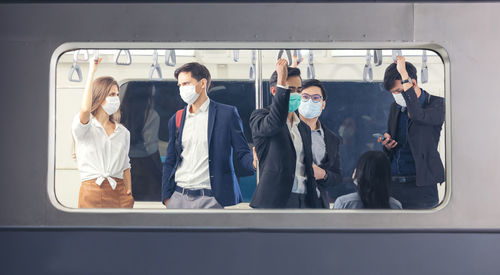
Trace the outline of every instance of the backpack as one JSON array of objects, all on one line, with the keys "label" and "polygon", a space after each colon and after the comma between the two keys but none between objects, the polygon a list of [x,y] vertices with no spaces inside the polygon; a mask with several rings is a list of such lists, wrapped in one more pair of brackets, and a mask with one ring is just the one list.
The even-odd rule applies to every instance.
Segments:
[{"label": "backpack", "polygon": [[176,126],[176,136],[177,136],[179,131],[182,120],[182,116],[183,116],[184,109],[181,109],[176,112],[175,120]]}]

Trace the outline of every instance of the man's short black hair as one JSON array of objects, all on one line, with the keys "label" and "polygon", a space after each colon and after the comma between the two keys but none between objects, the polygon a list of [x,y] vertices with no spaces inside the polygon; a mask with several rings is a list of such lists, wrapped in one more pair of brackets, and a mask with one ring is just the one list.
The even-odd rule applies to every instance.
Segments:
[{"label": "man's short black hair", "polygon": [[[300,69],[291,67],[288,67],[288,72],[287,79],[295,76],[301,77],[300,74],[301,74]],[[277,86],[277,73],[278,72],[274,71],[271,76],[269,82],[269,88]]]},{"label": "man's short black hair", "polygon": [[[402,80],[400,73],[397,70],[397,63],[393,63],[387,67],[385,71],[383,83],[384,87],[387,91],[390,91],[394,86],[394,82],[397,80]],[[406,69],[410,78],[413,80],[417,81],[417,70],[414,65],[413,66],[410,62],[406,62]]]},{"label": "man's short black hair", "polygon": [[317,87],[321,89],[322,96],[324,101],[328,100],[327,99],[327,93],[325,88],[321,82],[319,80],[315,79],[311,79],[309,80],[305,80],[302,85],[303,90],[309,87],[313,87],[313,86]]},{"label": "man's short black hair", "polygon": [[203,65],[199,63],[195,62],[191,62],[183,65],[175,70],[174,75],[176,79],[178,79],[178,75],[182,72],[190,72],[192,77],[199,81],[204,78],[207,80],[207,93],[211,83],[211,77],[209,72],[207,68]]}]

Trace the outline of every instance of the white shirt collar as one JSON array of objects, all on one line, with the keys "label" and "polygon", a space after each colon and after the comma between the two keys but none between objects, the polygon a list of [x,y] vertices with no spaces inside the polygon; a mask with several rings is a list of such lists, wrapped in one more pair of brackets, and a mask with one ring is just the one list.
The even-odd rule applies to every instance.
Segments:
[{"label": "white shirt collar", "polygon": [[186,110],[188,110],[187,114],[191,115],[195,115],[197,113],[202,112],[206,112],[208,109],[210,103],[210,99],[208,97],[207,99],[197,111],[196,113],[191,113],[189,110],[191,109],[191,105],[188,105],[188,109]]},{"label": "white shirt collar", "polygon": [[[100,128],[104,130],[105,130],[104,128],[98,120],[91,114],[90,115],[90,120],[93,126],[96,127]],[[117,122],[113,122],[115,123],[115,127],[114,132],[115,133],[119,132],[123,126],[119,123]]]}]

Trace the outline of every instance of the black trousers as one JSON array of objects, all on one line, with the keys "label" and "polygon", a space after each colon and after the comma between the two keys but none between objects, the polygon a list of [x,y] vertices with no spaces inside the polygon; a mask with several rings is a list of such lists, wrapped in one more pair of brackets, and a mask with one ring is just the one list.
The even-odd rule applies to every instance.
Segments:
[{"label": "black trousers", "polygon": [[416,181],[401,183],[393,181],[392,184],[392,196],[396,199],[402,203],[403,209],[428,209],[436,207],[438,205],[439,199],[437,187],[437,184],[430,185],[426,186],[416,186]]},{"label": "black trousers", "polygon": [[141,158],[131,158],[131,167],[132,189],[133,198],[137,201],[161,201],[162,175],[162,166],[159,152],[158,151],[149,156]]},{"label": "black trousers", "polygon": [[286,208],[311,208],[307,203],[306,201],[305,194],[301,194],[295,193],[292,192],[285,207]]}]

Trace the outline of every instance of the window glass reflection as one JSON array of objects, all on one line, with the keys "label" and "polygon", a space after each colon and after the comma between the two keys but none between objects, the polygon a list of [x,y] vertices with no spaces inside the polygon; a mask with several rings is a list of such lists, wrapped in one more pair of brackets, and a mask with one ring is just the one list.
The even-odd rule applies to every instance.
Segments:
[{"label": "window glass reflection", "polygon": [[[291,60],[283,60],[286,76],[278,77],[277,50],[262,50],[262,109],[256,110],[255,81],[250,73],[256,61],[250,50],[239,50],[236,58],[233,50],[194,50],[189,54],[177,56],[175,65],[164,63],[164,50],[157,50],[153,59],[154,50],[130,50],[132,64],[116,63],[116,50],[104,50],[99,55],[102,61],[94,73],[92,56],[97,52],[88,49],[88,60],[80,53],[69,52],[61,56],[58,65],[57,93],[56,196],[63,205],[75,208],[80,207],[103,208],[124,207],[164,209],[174,195],[170,208],[224,208],[228,209],[297,208],[334,208],[387,208],[366,203],[366,189],[361,190],[356,172],[364,153],[375,151],[384,153],[390,163],[391,183],[386,190],[392,199],[399,201],[403,209],[428,209],[436,206],[443,199],[444,183],[444,140],[443,136],[444,110],[444,65],[438,56],[427,50],[423,60],[422,50],[403,50],[406,71],[399,70],[391,55],[394,51],[370,52],[372,76],[366,75],[367,50],[290,50]],[[110,76],[117,84],[93,92],[88,122],[81,116],[88,80],[98,88],[97,79]],[[160,65],[162,79],[148,79],[149,67],[152,63]],[[93,142],[83,138],[86,125],[93,125],[96,135]],[[197,64],[205,68],[209,75],[198,69],[178,70],[187,64]],[[362,185],[382,192],[384,184]],[[108,201],[92,202],[99,192]],[[117,140],[121,130],[125,140]],[[97,190],[84,190],[87,185]],[[120,98],[114,105],[113,97]],[[74,72],[68,79],[68,71]],[[108,118],[102,119],[109,111]]]}]

